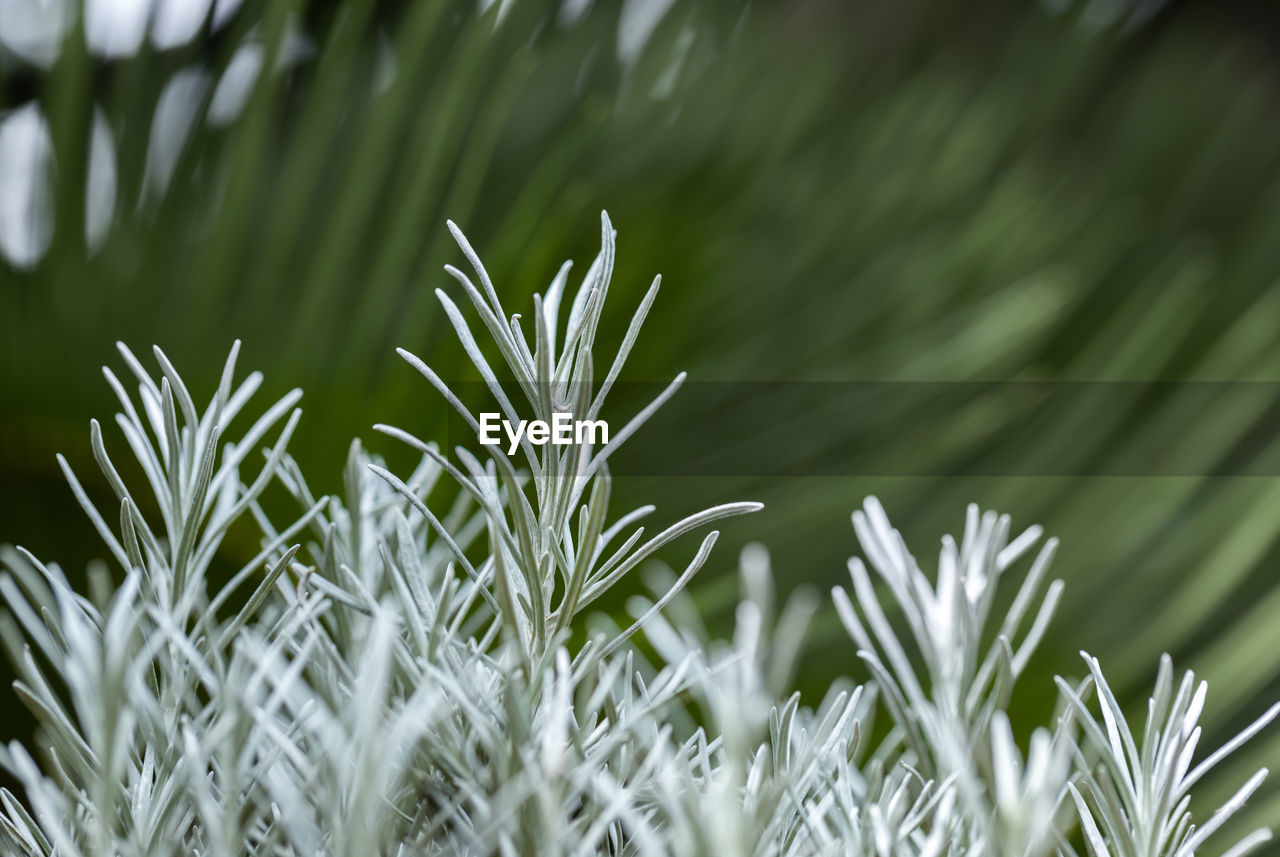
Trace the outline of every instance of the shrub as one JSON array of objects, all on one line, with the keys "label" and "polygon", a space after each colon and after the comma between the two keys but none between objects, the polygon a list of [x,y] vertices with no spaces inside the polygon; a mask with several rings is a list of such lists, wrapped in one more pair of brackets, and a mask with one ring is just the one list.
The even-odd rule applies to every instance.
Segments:
[{"label": "shrub", "polygon": [[[1045,582],[1056,541],[1041,546],[1003,616],[995,610],[1002,580],[1041,539],[1039,526],[1011,538],[1010,518],[969,507],[962,539],[944,538],[935,578],[925,575],[874,498],[852,516],[868,565],[850,560],[851,590],[832,593],[836,609],[871,677],[864,684],[838,683],[815,706],[786,690],[814,604],[801,593],[776,610],[767,553],[753,545],[741,555],[742,596],[731,641],[710,641],[693,620],[684,587],[705,562],[718,535],[709,524],[760,508],[742,501],[708,508],[645,538],[649,507],[611,514],[611,455],[679,388],[683,375],[600,445],[490,447],[487,461],[459,446],[453,456],[399,428],[376,427],[422,456],[414,471],[400,476],[353,442],[342,497],[316,497],[286,449],[301,417],[294,390],[237,433],[262,375],[235,382],[237,344],[203,413],[170,361],[156,348],[157,376],[121,345],[137,396],[109,368],[104,372],[123,409],[115,420],[143,478],[130,487],[113,461],[97,421],[89,432],[93,454],[120,507],[102,512],[60,458],[71,487],[124,576],[92,568],[88,595],[76,592],[60,569],[21,550],[5,550],[3,639],[21,677],[14,689],[41,724],[35,750],[13,743],[1,761],[25,787],[25,798],[1,792],[0,838],[7,853],[35,855],[287,854],[1008,855],[1075,854],[1081,840],[1090,855],[1189,857],[1262,783],[1262,770],[1202,826],[1192,825],[1188,792],[1207,770],[1273,718],[1277,708],[1193,768],[1206,686],[1163,660],[1140,737],[1128,723],[1094,658],[1085,655],[1089,678],[1076,686],[1058,678],[1062,703],[1052,727],[1035,729],[1024,759],[1006,705],[1055,609],[1063,583]],[[603,217],[601,250],[565,309],[569,267],[562,268],[527,320],[507,314],[476,253],[453,229],[479,283],[449,267],[502,361],[488,362],[460,306],[438,291],[447,318],[506,419],[599,418],[659,288],[655,279],[602,377],[597,372],[595,341],[614,262],[614,230]],[[685,569],[633,606],[633,623],[585,622],[598,598],[670,543],[691,532],[706,533]],[[215,586],[211,565],[230,526],[246,518],[262,531],[261,550],[226,582]],[[401,352],[474,430],[478,421],[428,365]],[[261,497],[278,482],[302,510],[281,527]],[[1270,838],[1259,830],[1225,852],[1241,856]]]}]

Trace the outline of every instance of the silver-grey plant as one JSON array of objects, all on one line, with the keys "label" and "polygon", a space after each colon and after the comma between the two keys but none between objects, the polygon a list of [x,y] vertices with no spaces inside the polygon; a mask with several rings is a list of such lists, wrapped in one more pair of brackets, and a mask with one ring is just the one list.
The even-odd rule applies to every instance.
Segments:
[{"label": "silver-grey plant", "polygon": [[[1260,784],[1264,770],[1197,828],[1187,794],[1205,772],[1276,716],[1276,709],[1192,768],[1206,688],[1189,674],[1175,689],[1170,661],[1163,660],[1140,743],[1092,657],[1083,685],[1058,680],[1063,703],[1053,728],[1034,730],[1025,757],[1014,739],[1006,705],[1055,609],[1063,583],[1044,583],[1056,541],[1040,548],[1004,616],[994,613],[1002,580],[1041,538],[1038,526],[1010,538],[1010,519],[970,507],[961,540],[944,539],[935,577],[925,574],[874,498],[852,520],[889,610],[862,560],[850,560],[851,594],[836,588],[833,602],[871,676],[865,683],[841,682],[814,706],[787,689],[814,602],[800,593],[776,611],[768,553],[751,545],[742,554],[743,595],[732,640],[715,642],[699,625],[684,586],[705,562],[718,534],[708,531],[682,573],[668,573],[625,628],[602,616],[585,635],[584,615],[598,598],[672,541],[759,505],[728,502],[644,536],[648,506],[618,516],[610,510],[610,457],[680,386],[683,374],[602,445],[489,447],[485,461],[461,446],[451,455],[399,428],[376,427],[422,455],[414,472],[398,475],[353,442],[342,497],[315,497],[286,447],[301,417],[294,390],[236,433],[262,376],[235,382],[237,344],[204,410],[159,348],[157,376],[121,345],[131,384],[104,370],[122,408],[115,421],[144,479],[129,485],[110,457],[100,425],[91,423],[90,446],[119,509],[99,510],[64,461],[70,487],[102,538],[112,562],[90,568],[88,594],[75,591],[61,570],[20,549],[5,549],[3,640],[20,676],[14,691],[40,722],[33,747],[14,742],[0,756],[25,793],[0,792],[0,848],[6,854],[100,857],[158,855],[824,855],[896,857],[1076,855],[1078,842],[1094,857],[1191,857]],[[462,345],[507,420],[599,417],[659,288],[655,279],[602,377],[596,373],[597,332],[613,269],[615,232],[604,216],[601,250],[565,309],[570,266],[563,266],[527,320],[507,314],[475,251],[450,224],[476,278],[449,267],[502,363],[493,367],[459,304],[437,293]],[[212,581],[209,568],[232,525],[257,527],[262,549],[225,583]],[[276,483],[296,499],[300,511],[280,527],[259,500]],[[478,420],[428,365],[401,352],[474,430]],[[1224,852],[1243,856],[1270,837],[1259,830]]]}]

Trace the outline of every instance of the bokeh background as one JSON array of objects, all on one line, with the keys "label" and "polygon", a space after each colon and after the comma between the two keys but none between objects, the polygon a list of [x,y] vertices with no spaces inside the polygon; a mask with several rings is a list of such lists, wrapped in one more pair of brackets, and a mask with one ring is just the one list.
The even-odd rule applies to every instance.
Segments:
[{"label": "bokeh background", "polygon": [[[969,500],[1058,534],[1066,598],[1014,707],[1041,718],[1052,708],[1050,673],[1079,674],[1081,646],[1100,656],[1117,689],[1139,712],[1162,650],[1210,680],[1208,747],[1280,699],[1280,17],[1272,3],[1096,0],[793,0],[789,2],[328,0],[0,0],[0,537],[76,573],[101,551],[54,463],[60,450],[100,500],[86,424],[115,412],[99,364],[121,365],[112,343],[164,347],[199,398],[210,393],[232,339],[245,341],[241,365],[267,372],[265,395],[303,387],[305,418],[291,449],[319,490],[336,491],[351,436],[396,460],[397,451],[368,428],[391,421],[428,436],[445,430],[446,408],[393,351],[403,345],[461,383],[473,379],[432,292],[460,257],[443,225],[447,216],[467,230],[510,309],[522,312],[566,257],[584,271],[598,245],[598,212],[607,208],[620,234],[607,342],[618,336],[656,271],[665,283],[628,372],[637,389],[689,369],[685,405],[618,464],[617,509],[654,501],[665,518],[728,498],[764,500],[763,514],[730,523],[694,590],[713,627],[729,627],[738,548],[756,538],[771,547],[780,589],[839,584],[855,544],[848,512],[875,492],[926,564],[944,532],[958,532]],[[799,682],[810,693],[860,666],[829,608],[814,623]],[[1280,763],[1280,731],[1271,730],[1213,776],[1205,801],[1221,801],[1255,767]],[[1280,823],[1280,789],[1265,787],[1232,828]],[[11,696],[0,705],[6,738],[29,728]],[[254,551],[250,533],[227,544],[229,563]]]}]

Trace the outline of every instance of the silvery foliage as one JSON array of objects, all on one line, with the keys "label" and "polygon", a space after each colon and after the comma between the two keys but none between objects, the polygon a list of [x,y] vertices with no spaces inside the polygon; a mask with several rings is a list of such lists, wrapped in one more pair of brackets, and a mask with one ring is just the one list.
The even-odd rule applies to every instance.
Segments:
[{"label": "silvery foliage", "polygon": [[[707,559],[717,532],[706,532],[683,572],[653,571],[653,597],[633,599],[625,628],[603,617],[585,634],[584,613],[608,590],[677,538],[760,507],[752,502],[717,505],[649,535],[640,523],[654,508],[611,514],[609,457],[681,384],[683,374],[601,446],[524,446],[514,460],[494,446],[485,462],[461,447],[452,456],[398,428],[377,427],[422,454],[413,472],[398,476],[355,442],[348,457],[343,497],[315,496],[286,448],[300,418],[296,390],[244,423],[260,374],[235,383],[237,345],[204,411],[160,350],[156,376],[122,345],[131,384],[104,370],[122,408],[115,421],[137,466],[118,470],[94,421],[90,447],[119,507],[100,511],[64,460],[65,476],[117,565],[92,567],[88,595],[74,590],[61,570],[20,549],[5,551],[3,639],[21,677],[14,689],[41,725],[34,748],[12,743],[0,761],[24,785],[24,797],[0,791],[3,853],[31,855],[435,854],[820,855],[1074,855],[1073,840],[1096,856],[1189,857],[1257,788],[1262,771],[1200,828],[1190,821],[1187,792],[1206,771],[1270,720],[1275,710],[1192,769],[1205,690],[1189,673],[1175,692],[1169,660],[1162,662],[1140,747],[1093,658],[1084,684],[1060,683],[1063,702],[1053,730],[1035,730],[1025,757],[1015,742],[1005,706],[1056,606],[1062,582],[1044,583],[1056,542],[1041,547],[1003,616],[995,613],[1001,582],[1041,538],[1038,526],[1011,539],[1009,517],[969,510],[962,539],[944,538],[935,579],[924,573],[874,498],[852,517],[869,563],[850,561],[851,591],[835,590],[834,605],[872,676],[866,684],[837,683],[815,707],[786,690],[816,602],[802,591],[778,608],[765,549],[749,546],[741,558],[743,594],[731,640],[711,640],[683,588]],[[476,253],[453,228],[476,277],[448,268],[502,360],[503,385],[457,302],[437,293],[459,339],[506,418],[599,417],[659,288],[655,279],[603,376],[596,374],[596,338],[613,268],[615,232],[604,217],[601,251],[566,308],[567,263],[526,319],[507,315]],[[230,527],[255,526],[261,550],[226,580],[210,571]],[[273,523],[261,495],[281,485],[301,509],[284,527]],[[401,352],[474,429],[477,419],[426,364]],[[1241,856],[1270,836],[1260,830],[1226,852]]]}]

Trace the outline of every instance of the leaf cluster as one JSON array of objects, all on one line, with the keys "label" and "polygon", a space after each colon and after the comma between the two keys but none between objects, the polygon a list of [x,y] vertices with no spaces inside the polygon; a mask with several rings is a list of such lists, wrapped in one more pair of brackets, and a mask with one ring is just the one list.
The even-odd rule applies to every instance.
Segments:
[{"label": "leaf cluster", "polygon": [[[1093,857],[1191,857],[1261,784],[1261,770],[1203,824],[1193,822],[1189,792],[1203,774],[1274,718],[1280,705],[1193,768],[1206,689],[1189,672],[1175,690],[1171,663],[1163,660],[1140,740],[1092,657],[1085,682],[1058,681],[1062,700],[1051,728],[1034,729],[1024,757],[1008,714],[1008,702],[1059,601],[1062,582],[1045,582],[1057,541],[1045,542],[1004,610],[1000,587],[1042,536],[1039,526],[1012,537],[1009,518],[969,507],[961,539],[944,538],[935,575],[926,575],[874,498],[852,516],[867,562],[850,560],[850,590],[835,589],[833,603],[871,677],[863,683],[838,682],[814,705],[787,689],[816,602],[800,593],[777,610],[767,553],[753,546],[741,558],[743,591],[731,640],[711,640],[684,593],[718,536],[707,531],[683,571],[663,577],[624,628],[603,617],[578,644],[573,637],[596,599],[680,537],[760,505],[726,502],[645,535],[650,506],[618,515],[610,508],[610,457],[680,386],[682,374],[598,449],[589,444],[451,453],[396,427],[378,428],[421,454],[414,470],[399,476],[357,442],[350,447],[343,496],[315,496],[287,448],[301,417],[291,391],[240,431],[262,376],[236,381],[237,345],[203,411],[163,351],[155,349],[158,376],[122,345],[134,393],[109,369],[104,373],[122,408],[115,421],[143,477],[130,486],[110,456],[99,424],[90,425],[91,450],[118,503],[118,516],[96,507],[64,461],[67,479],[111,556],[83,595],[58,568],[22,550],[5,550],[3,639],[20,677],[14,691],[41,722],[35,747],[10,744],[0,761],[25,787],[22,797],[0,791],[0,842],[8,854],[41,855],[669,854],[1074,857],[1083,849]],[[561,268],[527,320],[507,313],[477,253],[451,225],[475,276],[450,268],[467,301],[437,293],[463,347],[506,418],[599,417],[659,290],[654,280],[602,375],[596,374],[597,334],[613,274],[616,233],[602,216],[601,250],[569,299],[570,265]],[[209,566],[229,528],[244,519],[261,531],[261,551],[224,583],[213,581]],[[473,428],[476,418],[425,361],[402,355]],[[272,485],[291,495],[299,511],[279,526],[262,499]],[[1262,829],[1224,852],[1239,857],[1270,838]]]}]

